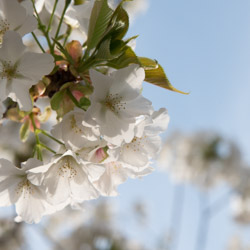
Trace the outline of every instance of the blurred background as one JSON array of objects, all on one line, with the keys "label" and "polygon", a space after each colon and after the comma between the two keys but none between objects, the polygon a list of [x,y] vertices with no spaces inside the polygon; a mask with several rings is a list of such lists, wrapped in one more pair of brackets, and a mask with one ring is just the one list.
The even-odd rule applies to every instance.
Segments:
[{"label": "blurred background", "polygon": [[[83,211],[67,209],[53,216],[46,216],[39,225],[17,224],[13,222],[14,209],[1,209],[0,234],[0,249],[34,249],[133,250],[245,250],[250,249],[249,231],[250,219],[250,175],[248,170],[250,162],[250,100],[249,96],[250,90],[250,0],[211,0],[207,1],[193,0],[135,0],[126,7],[132,19],[128,37],[140,34],[136,41],[136,51],[137,55],[156,59],[163,67],[170,81],[177,88],[190,94],[184,95],[168,91],[146,83],[144,84],[143,95],[151,100],[155,109],[167,107],[170,117],[169,129],[163,135],[163,150],[158,159],[153,165],[156,169],[153,173],[139,180],[130,180],[119,187],[120,196],[113,198],[104,198],[95,202],[87,202]],[[25,154],[25,150],[22,146],[19,155]],[[4,151],[8,152],[5,145]]]}]

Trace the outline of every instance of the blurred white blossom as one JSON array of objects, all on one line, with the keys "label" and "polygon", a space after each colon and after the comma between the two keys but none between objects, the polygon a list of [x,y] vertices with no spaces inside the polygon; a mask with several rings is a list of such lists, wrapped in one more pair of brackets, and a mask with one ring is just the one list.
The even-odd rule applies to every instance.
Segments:
[{"label": "blurred white blossom", "polygon": [[242,166],[240,151],[235,144],[212,133],[201,132],[196,134],[187,136],[187,135],[175,133],[167,140],[159,157],[159,163],[162,169],[168,171],[171,176],[177,181],[182,182],[189,182],[204,188],[212,187],[219,183],[235,184],[238,180],[237,173]]}]

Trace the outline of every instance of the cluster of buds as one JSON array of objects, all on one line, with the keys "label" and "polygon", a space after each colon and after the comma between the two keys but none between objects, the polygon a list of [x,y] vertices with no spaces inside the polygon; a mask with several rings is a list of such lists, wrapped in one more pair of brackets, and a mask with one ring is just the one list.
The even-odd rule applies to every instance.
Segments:
[{"label": "cluster of buds", "polygon": [[[78,206],[87,200],[95,199],[101,196],[117,196],[117,187],[127,179],[144,176],[152,172],[151,161],[159,151],[161,142],[159,134],[167,128],[169,117],[165,107],[155,112],[150,101],[142,96],[142,83],[145,81],[170,90],[179,92],[169,82],[162,67],[154,60],[136,55],[130,43],[137,37],[124,39],[129,26],[129,17],[123,6],[126,1],[122,1],[114,7],[105,0],[88,1],[52,0],[2,0],[0,4],[0,34],[1,38],[0,59],[0,111],[3,118],[3,127],[7,124],[4,120],[10,120],[22,123],[20,131],[20,138],[25,143],[30,133],[34,134],[35,142],[33,154],[18,166],[7,159],[0,158],[0,206],[15,205],[17,214],[16,220],[30,223],[39,222],[44,215],[53,213],[69,205]],[[39,104],[44,98],[49,104],[43,113]],[[42,127],[45,122],[52,122],[52,128],[49,132]],[[45,136],[54,142],[53,147],[43,141],[41,136]],[[34,51],[34,46],[27,46],[35,43],[40,52]],[[44,152],[50,153],[45,160]],[[57,119],[53,118],[54,112]]]}]

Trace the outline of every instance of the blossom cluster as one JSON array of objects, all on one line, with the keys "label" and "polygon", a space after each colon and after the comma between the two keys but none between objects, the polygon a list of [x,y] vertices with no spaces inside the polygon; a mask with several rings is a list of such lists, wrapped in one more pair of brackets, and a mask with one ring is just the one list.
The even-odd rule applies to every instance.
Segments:
[{"label": "blossom cluster", "polygon": [[172,178],[178,182],[188,182],[196,185],[205,190],[216,186],[221,183],[229,183],[234,186],[238,183],[240,179],[239,175],[240,165],[242,165],[242,160],[240,151],[236,144],[231,141],[224,138],[215,133],[204,131],[190,135],[186,135],[176,132],[168,139],[164,146],[158,159],[162,169],[165,169],[169,171]]},{"label": "blossom cluster", "polygon": [[[69,205],[78,206],[85,201],[98,198],[100,196],[117,196],[117,187],[128,178],[136,178],[144,176],[152,172],[151,161],[159,153],[161,142],[160,133],[166,130],[169,120],[166,108],[154,110],[151,102],[142,95],[142,83],[145,81],[179,93],[169,82],[161,66],[156,61],[136,55],[132,47],[135,37],[124,40],[129,24],[129,17],[123,6],[126,0],[112,6],[105,0],[92,1],[34,0],[29,1],[3,0],[0,3],[0,34],[1,38],[0,57],[0,109],[3,126],[7,126],[5,121],[9,120],[21,123],[20,138],[25,143],[30,133],[34,134],[35,141],[33,154],[25,161],[15,164],[7,159],[0,158],[0,206],[15,205],[17,214],[16,220],[31,223],[40,221],[42,216],[53,213]],[[41,136],[51,139],[57,146],[52,147],[42,141]],[[53,124],[51,131],[44,130],[42,123],[47,121]],[[39,101],[46,99],[49,104],[42,113]],[[44,158],[44,150],[50,153],[49,157]],[[53,113],[57,114],[57,120],[53,119]]]}]

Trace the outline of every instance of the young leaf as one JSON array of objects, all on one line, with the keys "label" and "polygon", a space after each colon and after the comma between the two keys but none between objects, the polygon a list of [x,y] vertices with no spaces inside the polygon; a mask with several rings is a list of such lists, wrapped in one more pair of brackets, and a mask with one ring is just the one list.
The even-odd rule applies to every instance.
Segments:
[{"label": "young leaf", "polygon": [[84,97],[82,97],[79,102],[80,107],[85,110],[87,110],[87,109],[91,104],[90,100],[88,98]]},{"label": "young leaf", "polygon": [[148,58],[142,57],[137,57],[134,51],[128,46],[126,46],[126,49],[124,53],[119,57],[115,59],[108,62],[107,63],[108,66],[118,69],[124,68],[133,63],[138,64],[145,69],[145,79],[144,81],[148,82],[160,87],[176,92],[184,94],[189,94],[185,92],[183,92],[173,87],[167,77],[162,67],[158,63],[157,61]]},{"label": "young leaf", "polygon": [[54,110],[56,110],[60,108],[60,105],[62,100],[64,96],[64,92],[66,91],[62,90],[54,94],[50,102],[51,104],[51,108]]},{"label": "young leaf", "polygon": [[121,39],[124,37],[128,30],[129,26],[129,17],[126,11],[123,9],[122,5],[124,1],[122,1],[117,7],[113,14],[110,22],[110,26],[115,27],[115,29],[113,29],[112,36],[112,40]]},{"label": "young leaf", "polygon": [[95,1],[94,7],[93,7],[90,19],[87,44],[87,49],[88,51],[96,47],[103,37],[107,29],[111,17],[113,13],[113,11],[108,5],[107,0],[99,0]]},{"label": "young leaf", "polygon": [[113,60],[107,62],[107,66],[108,66],[112,67],[116,69],[120,69],[126,67],[131,64],[133,63],[141,65],[135,53],[130,46],[125,46],[124,53],[117,58],[116,58]]},{"label": "young leaf", "polygon": [[188,94],[188,93],[180,91],[172,86],[165,73],[164,70],[161,65],[160,65],[155,61],[151,59],[142,57],[138,57],[140,64],[145,70],[145,81],[169,90],[180,93],[184,94]]},{"label": "young leaf", "polygon": [[106,39],[106,40],[102,42],[95,57],[99,59],[107,60],[112,59],[112,56],[110,52],[110,45],[111,39]]}]

